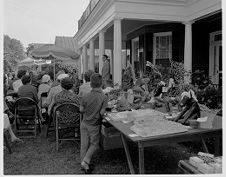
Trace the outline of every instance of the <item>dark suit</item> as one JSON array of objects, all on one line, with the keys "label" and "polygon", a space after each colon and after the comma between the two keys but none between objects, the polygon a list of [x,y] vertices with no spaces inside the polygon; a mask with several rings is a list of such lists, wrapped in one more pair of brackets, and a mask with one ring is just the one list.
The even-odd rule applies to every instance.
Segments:
[{"label": "dark suit", "polygon": [[108,59],[106,60],[105,61],[102,68],[102,75],[103,81],[109,80],[110,78],[110,62]]}]

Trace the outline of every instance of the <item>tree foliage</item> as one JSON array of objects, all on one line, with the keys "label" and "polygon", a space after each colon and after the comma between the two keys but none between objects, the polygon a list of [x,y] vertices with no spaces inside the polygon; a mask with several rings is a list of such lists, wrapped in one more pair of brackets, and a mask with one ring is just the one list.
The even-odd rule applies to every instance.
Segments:
[{"label": "tree foliage", "polygon": [[34,44],[28,44],[28,47],[26,49],[26,55],[29,56],[30,56],[30,54],[34,49]]},{"label": "tree foliage", "polygon": [[5,67],[9,68],[10,71],[13,67],[16,67],[18,61],[20,61],[24,59],[25,58],[25,54],[24,52],[22,43],[18,40],[13,38],[11,38],[7,35],[4,35],[4,62],[6,65]]}]

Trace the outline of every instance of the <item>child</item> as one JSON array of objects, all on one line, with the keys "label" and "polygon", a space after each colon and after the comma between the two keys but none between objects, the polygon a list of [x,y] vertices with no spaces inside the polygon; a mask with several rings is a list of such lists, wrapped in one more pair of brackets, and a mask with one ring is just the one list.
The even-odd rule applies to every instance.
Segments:
[{"label": "child", "polygon": [[200,108],[198,104],[198,101],[195,96],[191,91],[187,91],[189,92],[183,92],[181,95],[181,100],[179,106],[184,108],[181,112],[174,120],[176,122],[178,122],[185,125],[189,125],[189,120],[196,119],[200,117]]},{"label": "child", "polygon": [[92,88],[91,92],[82,97],[80,108],[81,113],[83,113],[83,118],[81,122],[80,128],[81,134],[81,166],[85,173],[89,173],[91,172],[90,165],[89,165],[92,157],[94,153],[99,147],[100,134],[101,122],[101,117],[105,112],[105,111],[107,104],[107,97],[103,92],[101,88],[102,86],[102,77],[99,73],[94,73],[91,77],[91,82],[90,84]]},{"label": "child", "polygon": [[166,85],[163,81],[160,81],[157,86],[156,91],[155,89],[152,93],[152,97],[150,101],[147,103],[151,103],[153,107],[153,108],[160,103],[163,103],[165,106],[167,112],[171,112],[170,111],[169,99],[167,97],[163,97],[164,92],[163,91],[163,87],[167,86]]}]

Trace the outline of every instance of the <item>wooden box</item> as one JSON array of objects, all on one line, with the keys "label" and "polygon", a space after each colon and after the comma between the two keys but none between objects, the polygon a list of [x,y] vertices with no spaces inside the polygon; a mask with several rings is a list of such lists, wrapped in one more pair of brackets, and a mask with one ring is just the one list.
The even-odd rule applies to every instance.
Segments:
[{"label": "wooden box", "polygon": [[101,129],[102,135],[102,146],[104,150],[114,149],[121,148],[123,147],[119,131],[117,130],[113,127],[105,127],[103,124],[102,126],[102,131]]}]

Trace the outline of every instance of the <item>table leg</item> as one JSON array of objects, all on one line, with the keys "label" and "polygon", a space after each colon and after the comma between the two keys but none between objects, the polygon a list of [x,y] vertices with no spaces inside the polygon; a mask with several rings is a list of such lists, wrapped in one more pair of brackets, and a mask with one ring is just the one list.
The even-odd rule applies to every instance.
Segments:
[{"label": "table leg", "polygon": [[215,145],[214,149],[215,153],[215,156],[219,156],[220,154],[220,150],[219,152],[220,146],[220,138],[216,137],[215,141]]},{"label": "table leg", "polygon": [[139,172],[140,174],[144,174],[144,149],[140,143],[138,143],[139,158]]},{"label": "table leg", "polygon": [[207,146],[204,139],[202,137],[201,141],[202,139],[202,144],[205,152],[208,153],[209,153]]},{"label": "table leg", "polygon": [[135,174],[134,168],[132,162],[128,147],[126,140],[123,134],[121,134],[121,137],[123,144],[127,159],[128,164],[129,166],[130,172],[131,174]]}]

